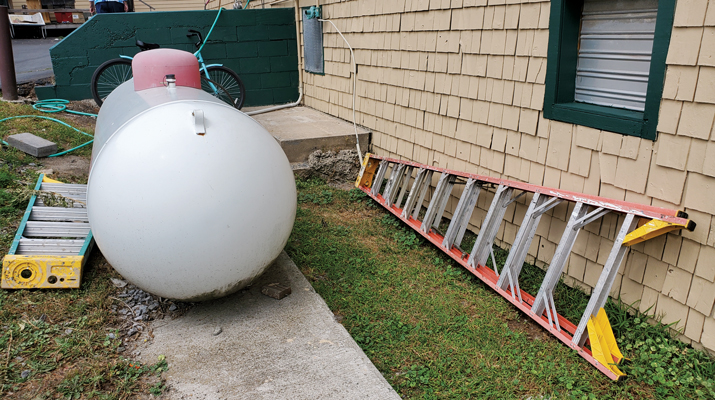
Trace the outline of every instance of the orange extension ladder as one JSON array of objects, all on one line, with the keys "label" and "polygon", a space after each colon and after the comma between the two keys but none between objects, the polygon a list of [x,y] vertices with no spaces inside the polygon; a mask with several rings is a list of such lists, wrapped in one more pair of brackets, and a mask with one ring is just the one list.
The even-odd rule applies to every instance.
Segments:
[{"label": "orange extension ladder", "polygon": [[[434,167],[417,163],[366,154],[355,186],[362,190],[476,276],[614,381],[624,374],[616,367],[623,357],[618,347],[606,314],[603,309],[620,266],[629,246],[674,230],[684,229],[693,230],[695,225],[684,212],[614,200],[551,188]],[[588,224],[601,218],[608,213],[616,213],[623,216],[621,225],[605,265],[578,325],[569,321],[557,312],[553,294],[580,230]],[[519,288],[519,276],[542,215],[564,201],[575,203],[564,232],[559,242],[538,293],[534,296]],[[493,245],[508,206],[529,193],[531,198],[528,208],[505,263],[499,270],[493,255]],[[469,253],[459,248],[481,191],[488,188],[495,189],[494,198],[481,225],[475,244]],[[446,232],[440,233],[438,229],[454,187],[463,184],[463,189]],[[423,207],[435,173],[441,174],[422,218]],[[485,265],[491,254],[493,270]]]}]

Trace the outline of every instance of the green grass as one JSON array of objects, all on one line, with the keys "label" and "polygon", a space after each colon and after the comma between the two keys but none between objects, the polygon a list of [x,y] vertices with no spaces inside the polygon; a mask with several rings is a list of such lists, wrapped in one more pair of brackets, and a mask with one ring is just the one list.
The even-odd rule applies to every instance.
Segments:
[{"label": "green grass", "polygon": [[[613,382],[514,308],[500,296],[359,191],[342,191],[315,181],[298,181],[299,201],[296,224],[287,248],[289,254],[368,356],[402,397],[415,399],[520,398],[544,396],[554,398],[684,399],[714,398],[715,365],[707,356],[670,337],[666,326],[649,324],[643,314],[630,315],[623,304],[609,302],[607,310],[622,350],[632,361],[622,367],[630,375],[620,382]],[[588,298],[581,291],[560,284],[556,291],[557,308],[563,314],[577,323]],[[525,266],[521,282],[524,289],[534,294],[545,272],[534,266]],[[503,263],[506,253],[498,250],[495,255],[498,263]]]},{"label": "green grass", "polygon": [[[117,291],[108,278],[118,276],[106,262],[99,251],[95,249],[85,267],[81,289],[67,290],[0,290],[0,397],[4,399],[45,399],[54,398],[77,399],[81,398],[116,399],[128,398],[143,393],[160,394],[164,389],[160,373],[167,368],[166,359],[151,365],[141,365],[118,354],[117,349],[122,343],[116,330],[111,329],[117,323],[111,311],[112,300],[108,298],[115,295]],[[9,248],[27,204],[28,196],[38,177],[37,171],[42,161],[11,148],[4,147],[0,152],[0,251],[4,256]],[[29,132],[56,142],[64,149],[86,142],[86,137],[58,124],[47,121],[20,119],[0,123],[0,136],[4,138],[13,133]],[[30,106],[0,103],[0,119],[10,116],[36,113]],[[73,154],[88,158],[91,150],[89,146]],[[108,333],[114,333],[116,338],[110,339]]]}]

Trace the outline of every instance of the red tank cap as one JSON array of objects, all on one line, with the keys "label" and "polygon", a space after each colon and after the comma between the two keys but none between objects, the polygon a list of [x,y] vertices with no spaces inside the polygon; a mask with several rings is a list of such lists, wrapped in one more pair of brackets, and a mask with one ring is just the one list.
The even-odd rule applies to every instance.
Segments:
[{"label": "red tank cap", "polygon": [[190,52],[175,49],[159,48],[138,53],[133,59],[132,64],[135,91],[139,91],[156,87],[161,87],[166,86],[165,80],[165,76],[171,74],[175,75],[176,79],[176,86],[183,86],[201,89],[201,85],[199,67],[197,58]]}]

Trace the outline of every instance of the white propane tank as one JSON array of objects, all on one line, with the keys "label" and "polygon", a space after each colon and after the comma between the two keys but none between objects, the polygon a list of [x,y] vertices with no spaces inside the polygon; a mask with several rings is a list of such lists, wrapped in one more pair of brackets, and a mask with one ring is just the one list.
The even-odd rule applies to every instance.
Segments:
[{"label": "white propane tank", "polygon": [[108,261],[123,277],[145,291],[163,297],[186,301],[203,301],[227,295],[246,286],[276,259],[286,244],[294,223],[296,208],[296,191],[294,177],[286,156],[274,138],[252,118],[198,89],[187,87],[159,87],[136,91],[131,80],[119,87],[106,99],[99,114],[88,185],[87,204],[90,225],[97,244]]}]

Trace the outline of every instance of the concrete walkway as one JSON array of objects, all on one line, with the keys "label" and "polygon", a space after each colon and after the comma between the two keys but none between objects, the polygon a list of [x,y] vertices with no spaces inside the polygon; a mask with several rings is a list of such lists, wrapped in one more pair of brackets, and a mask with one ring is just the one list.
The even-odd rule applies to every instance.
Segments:
[{"label": "concrete walkway", "polygon": [[[287,255],[283,252],[274,264],[249,289],[223,299],[197,305],[185,315],[177,319],[156,321],[153,326],[154,340],[139,348],[143,362],[154,363],[159,355],[166,355],[170,369],[165,374],[170,389],[166,397],[172,399],[212,400],[217,399],[312,399],[396,399],[400,398],[353,340],[343,326],[335,321],[332,313]],[[292,288],[292,294],[279,301],[262,295],[260,291],[263,286],[276,281]],[[221,333],[214,335],[220,327]]]}]

